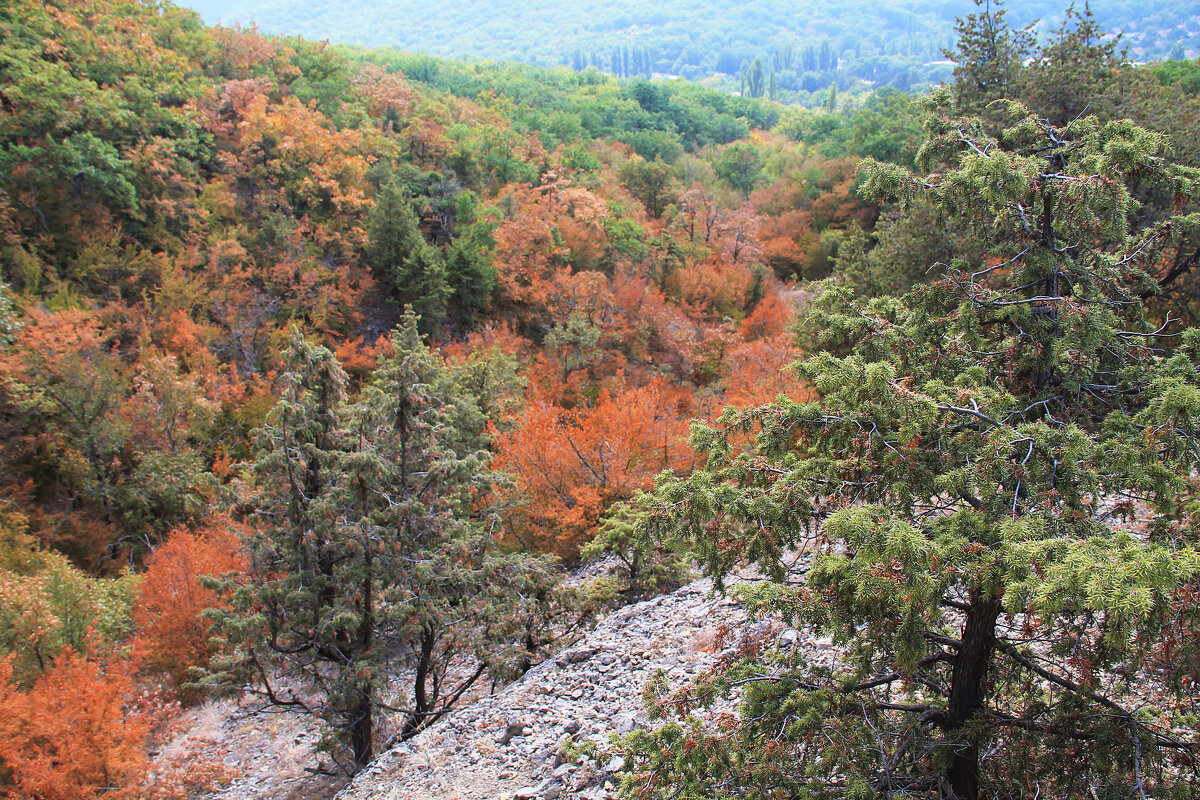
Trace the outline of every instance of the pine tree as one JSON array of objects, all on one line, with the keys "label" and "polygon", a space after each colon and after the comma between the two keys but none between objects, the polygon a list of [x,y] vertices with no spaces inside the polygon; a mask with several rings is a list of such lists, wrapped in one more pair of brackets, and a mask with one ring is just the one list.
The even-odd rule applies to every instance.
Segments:
[{"label": "pine tree", "polygon": [[[687,477],[662,479],[651,532],[681,531],[696,542],[718,580],[743,559],[755,560],[775,580],[746,590],[753,608],[832,639],[832,667],[819,667],[790,649],[740,660],[688,692],[689,702],[741,692],[741,718],[712,730],[675,724],[630,739],[636,796],[753,797],[1185,797],[1200,791],[1194,727],[1173,709],[1185,707],[1197,664],[1177,661],[1167,635],[1199,630],[1200,543],[1193,515],[1200,448],[1200,330],[1173,335],[1147,318],[1141,295],[1154,286],[1150,273],[1161,252],[1200,219],[1180,216],[1131,232],[1130,180],[1158,181],[1182,198],[1200,189],[1200,173],[1171,166],[1162,157],[1165,138],[1125,123],[1083,119],[1060,129],[1010,103],[1003,136],[993,139],[979,120],[956,117],[948,91],[930,97],[926,142],[917,159],[924,174],[867,162],[864,193],[930,202],[989,242],[984,259],[945,266],[941,278],[904,296],[858,302],[844,286],[824,289],[806,323],[834,352],[815,353],[799,367],[820,397],[725,414],[717,428],[696,427],[692,440],[706,466]],[[789,551],[805,545],[813,551],[811,567],[789,571]]]},{"label": "pine tree", "polygon": [[399,180],[392,180],[381,188],[368,222],[368,243],[365,258],[377,275],[390,285],[394,300],[401,305],[411,305],[421,318],[422,329],[428,332],[437,328],[445,314],[447,300],[451,293],[446,274],[446,267],[442,253],[425,239],[419,228],[417,217]]}]

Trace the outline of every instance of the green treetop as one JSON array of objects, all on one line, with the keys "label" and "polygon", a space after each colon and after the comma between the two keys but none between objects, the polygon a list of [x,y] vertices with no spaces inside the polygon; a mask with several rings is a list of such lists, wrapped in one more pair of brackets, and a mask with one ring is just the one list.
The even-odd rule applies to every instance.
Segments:
[{"label": "green treetop", "polygon": [[[1198,224],[1196,217],[1170,217],[1150,228],[1131,230],[1130,180],[1159,182],[1180,198],[1197,190],[1197,175],[1163,161],[1163,137],[1126,123],[1085,118],[1058,129],[1011,103],[998,108],[1005,132],[993,139],[978,120],[954,117],[949,92],[931,96],[919,176],[897,166],[866,162],[866,194],[932,204],[988,243],[981,260],[943,265],[942,277],[904,296],[857,301],[846,287],[828,286],[808,314],[807,324],[831,352],[817,352],[797,368],[815,385],[819,399],[727,413],[716,428],[698,426],[692,440],[706,465],[686,478],[663,478],[650,530],[681,532],[695,540],[718,579],[743,560],[756,560],[774,580],[747,591],[752,607],[832,640],[833,667],[817,667],[793,649],[736,662],[687,695],[693,701],[741,692],[742,714],[712,729],[677,723],[632,738],[630,797],[884,797],[1193,797],[1199,788],[1194,723],[1174,712],[1186,703],[1197,662],[1177,659],[1178,631],[1197,630],[1197,608],[1184,601],[1200,579],[1194,509],[1200,421],[1200,331],[1179,332],[1147,320],[1140,297],[1155,287],[1148,273],[1165,247]],[[788,570],[787,553],[803,546],[813,553],[810,567]]]},{"label": "green treetop", "polygon": [[417,216],[400,182],[393,180],[381,188],[368,223],[369,240],[365,258],[378,276],[389,284],[396,302],[409,305],[420,315],[422,329],[428,332],[437,327],[445,313],[447,300],[451,293],[444,257],[439,249],[427,241],[420,230]]},{"label": "green treetop", "polygon": [[1011,99],[1019,97],[1023,88],[1024,62],[1032,54],[1034,43],[1032,34],[1028,29],[1016,30],[1009,28],[1005,19],[1006,11],[1001,0],[975,0],[975,5],[982,10],[957,21],[955,28],[958,37],[954,50],[944,50],[945,57],[955,60],[954,74],[955,78],[954,89],[960,109],[968,113],[982,113],[986,104],[996,99]]}]

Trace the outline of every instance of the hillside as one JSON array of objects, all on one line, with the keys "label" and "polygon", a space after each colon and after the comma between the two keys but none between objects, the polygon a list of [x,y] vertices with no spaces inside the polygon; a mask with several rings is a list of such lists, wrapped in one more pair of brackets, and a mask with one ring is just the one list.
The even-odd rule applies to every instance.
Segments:
[{"label": "hillside", "polygon": [[[860,80],[907,89],[950,79],[950,70],[941,51],[954,43],[954,20],[975,10],[968,0],[924,5],[892,2],[819,2],[793,3],[764,0],[748,3],[643,2],[511,3],[477,0],[441,7],[407,1],[310,3],[297,0],[257,0],[245,3],[198,0],[192,4],[211,23],[255,23],[263,32],[300,34],[310,38],[374,48],[387,47],[453,58],[516,60],[542,65],[593,66],[619,75],[646,74],[678,75],[693,81],[710,78],[737,89],[736,76],[757,57],[776,72],[778,91],[787,98],[805,97],[837,80],[843,92]],[[1134,60],[1200,56],[1200,29],[1191,4],[1177,0],[1154,0],[1148,3],[1101,0],[1090,5],[1105,32],[1121,32]],[[1010,9],[1011,22],[1020,26],[1040,19],[1038,31],[1045,38],[1062,22],[1062,6],[1049,2],[1022,2]]]},{"label": "hillside", "polygon": [[612,737],[649,725],[641,692],[660,670],[675,688],[700,676],[737,649],[742,635],[759,631],[747,624],[744,610],[735,601],[713,596],[711,581],[704,580],[615,612],[582,639],[497,693],[473,703],[417,737],[388,751],[368,770],[337,795],[338,800],[465,800],[582,798],[593,800],[615,797],[620,759],[599,755],[569,757],[571,746],[609,748]]},{"label": "hillside", "polygon": [[[958,22],[953,43],[920,33],[942,6],[905,16],[886,3],[862,11],[911,34],[857,34],[818,20],[811,29],[920,62],[935,45],[953,49],[944,86],[913,94],[880,75],[850,84],[833,38],[778,45],[720,87],[660,78],[650,44],[620,45],[620,73],[359,47],[209,24],[193,11],[156,0],[15,0],[0,5],[0,795],[13,800],[177,800],[316,796],[356,779],[359,792],[606,794],[619,782],[626,797],[1001,797],[1193,797],[1200,788],[1200,327],[1200,59],[1135,63],[1086,8],[1035,40],[991,6]],[[590,746],[625,731],[597,763],[554,763],[562,738],[574,727]],[[740,18],[747,6],[718,6],[730,40],[775,29]],[[736,599],[712,599],[706,590],[737,580]],[[719,68],[705,43],[688,66]],[[660,718],[639,717],[645,685]]]}]

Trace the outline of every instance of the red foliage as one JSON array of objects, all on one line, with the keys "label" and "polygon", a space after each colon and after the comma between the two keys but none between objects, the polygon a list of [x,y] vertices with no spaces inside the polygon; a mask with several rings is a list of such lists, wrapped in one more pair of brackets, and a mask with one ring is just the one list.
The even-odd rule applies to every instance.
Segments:
[{"label": "red foliage", "polygon": [[683,469],[690,463],[692,454],[686,443],[687,422],[691,409],[691,397],[686,391],[660,379],[614,394],[603,390],[594,406],[567,410],[538,395],[530,399],[516,429],[499,437],[496,466],[516,476],[517,504],[509,519],[512,534],[521,542],[571,558],[594,534],[601,515],[612,504],[650,486],[655,475],[665,469]]},{"label": "red foliage", "polygon": [[102,664],[66,650],[26,693],[11,682],[12,667],[9,660],[0,661],[0,789],[7,787],[7,797],[17,800],[89,800],[103,796],[107,800],[120,800],[137,796],[146,765],[142,747],[149,728],[144,718],[128,712],[124,705],[132,687],[129,669],[124,663]]},{"label": "red foliage", "polygon": [[379,66],[371,65],[363,68],[351,81],[371,117],[379,117],[384,130],[393,130],[400,119],[408,117],[417,100],[417,96],[403,74],[398,71],[389,73]]},{"label": "red foliage", "polygon": [[184,681],[189,667],[206,665],[214,650],[209,638],[211,623],[200,615],[205,609],[223,606],[224,598],[216,591],[202,586],[199,579],[205,575],[219,576],[244,571],[245,563],[238,534],[239,526],[225,515],[218,515],[209,519],[204,529],[193,531],[181,528],[173,531],[165,543],[156,549],[146,561],[146,569],[134,607],[134,621],[137,632],[133,650],[134,661],[144,670],[168,675],[178,687]]}]

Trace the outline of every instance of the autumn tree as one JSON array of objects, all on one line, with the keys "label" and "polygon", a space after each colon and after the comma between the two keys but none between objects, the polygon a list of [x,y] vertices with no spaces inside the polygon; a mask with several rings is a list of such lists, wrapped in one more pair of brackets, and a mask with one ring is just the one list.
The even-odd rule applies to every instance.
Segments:
[{"label": "autumn tree", "polygon": [[[699,545],[718,578],[744,559],[756,560],[772,579],[745,592],[757,613],[778,614],[810,636],[831,636],[829,666],[807,659],[802,647],[734,660],[674,699],[683,706],[738,694],[742,713],[708,730],[695,721],[633,736],[629,796],[771,797],[845,797],[1190,796],[1200,788],[1194,729],[1185,716],[1191,668],[1157,645],[1197,612],[1186,605],[1200,579],[1200,554],[1190,516],[1195,486],[1200,331],[1176,332],[1147,321],[1142,300],[1159,252],[1200,222],[1180,215],[1152,227],[1130,230],[1130,178],[1160,182],[1182,196],[1197,192],[1200,173],[1172,166],[1161,156],[1164,138],[1129,124],[1084,118],[1060,129],[1010,103],[1002,136],[994,139],[977,119],[956,117],[948,94],[936,91],[928,102],[927,139],[917,160],[925,173],[869,162],[865,190],[873,197],[920,198],[952,214],[989,242],[985,262],[955,261],[933,282],[902,297],[856,302],[845,288],[826,288],[807,318],[829,348],[801,363],[820,396],[813,402],[778,401],[695,430],[692,440],[706,464],[690,476],[662,481],[652,530],[680,531]],[[812,550],[812,564],[792,560],[799,546]]]},{"label": "autumn tree", "polygon": [[192,678],[190,669],[206,667],[214,652],[212,621],[205,611],[226,605],[229,598],[201,582],[205,576],[221,577],[242,572],[245,566],[238,534],[239,526],[224,515],[215,515],[199,531],[181,527],[172,531],[166,541],[148,557],[137,590],[132,619],[136,632],[133,648],[133,659],[142,670],[168,675],[175,687],[192,694],[186,685]]},{"label": "autumn tree", "polygon": [[95,314],[75,309],[52,312],[34,308],[28,311],[11,347],[0,349],[0,367],[4,401],[21,433],[13,437],[11,458],[22,474],[31,480],[35,493],[46,501],[47,511],[63,515],[49,542],[91,569],[106,558],[144,546],[171,525],[190,519],[202,511],[211,481],[200,451],[216,414],[203,378],[183,371],[175,358],[148,349],[142,352],[124,342]]},{"label": "autumn tree", "polygon": [[658,472],[687,465],[691,456],[684,439],[688,399],[685,393],[660,379],[616,393],[604,390],[593,406],[565,409],[543,396],[531,396],[516,428],[500,436],[497,445],[496,467],[516,476],[517,502],[508,519],[518,542],[572,558],[577,556],[579,548],[594,536],[602,514],[618,501],[629,499],[640,489],[647,488]]},{"label": "autumn tree", "polygon": [[56,658],[26,692],[14,683],[10,659],[0,659],[0,787],[9,797],[42,800],[97,800],[101,798],[139,798],[146,767],[144,742],[148,729],[147,721],[124,708],[133,688],[129,667],[121,662],[103,663],[68,650]]}]

